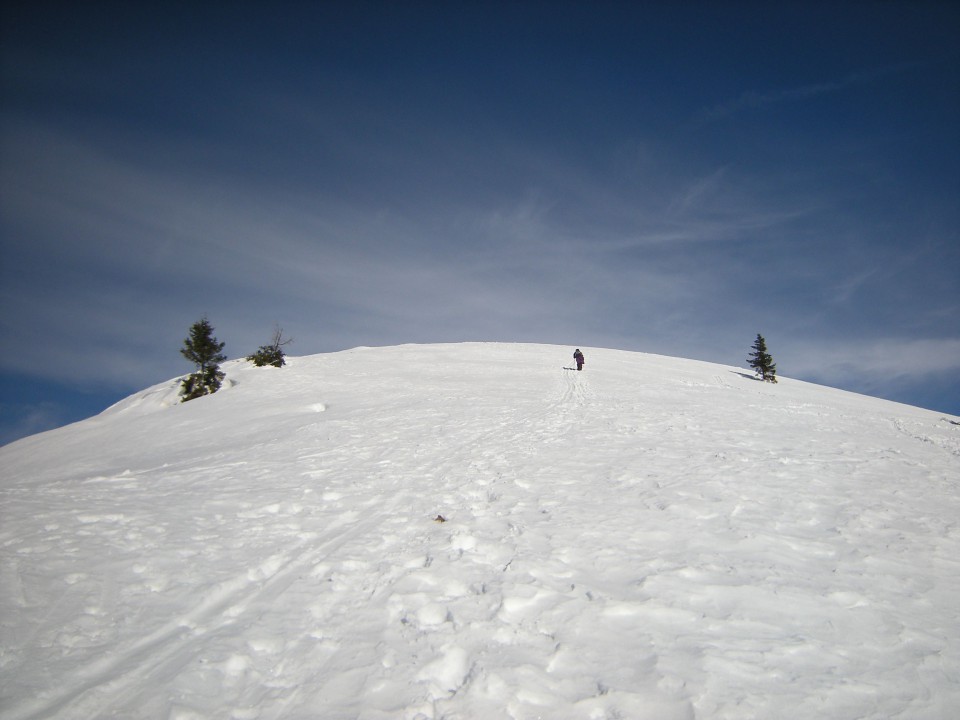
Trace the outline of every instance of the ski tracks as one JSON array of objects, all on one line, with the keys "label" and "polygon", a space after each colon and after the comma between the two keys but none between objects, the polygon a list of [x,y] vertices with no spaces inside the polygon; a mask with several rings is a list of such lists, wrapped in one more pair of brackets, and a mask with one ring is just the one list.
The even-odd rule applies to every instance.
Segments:
[{"label": "ski tracks", "polygon": [[[124,706],[136,688],[161,686],[183,666],[203,665],[205,652],[217,638],[230,636],[257,623],[273,602],[303,576],[339,550],[354,535],[371,529],[379,522],[376,515],[365,519],[343,514],[321,534],[302,533],[299,541],[266,558],[243,574],[192,590],[201,596],[187,613],[182,613],[157,629],[143,636],[131,638],[85,664],[82,673],[77,673],[58,686],[16,707],[7,707],[4,717],[10,720],[33,720],[57,717],[101,717],[112,711],[131,712],[138,717],[146,717],[142,698],[136,699],[135,710]],[[224,659],[216,675],[220,682],[234,670],[250,663],[243,656],[235,653]]]},{"label": "ski tracks", "polygon": [[[110,716],[226,719],[308,717],[319,706],[327,717],[443,717],[453,711],[477,717],[533,717],[550,708],[629,713],[654,696],[613,692],[615,685],[637,685],[618,674],[639,672],[646,660],[626,657],[582,657],[587,646],[576,630],[588,618],[607,648],[636,633],[635,602],[608,598],[602,573],[589,569],[608,544],[633,542],[618,530],[596,533],[566,526],[567,509],[583,502],[579,461],[571,466],[570,443],[583,442],[578,430],[591,396],[590,380],[582,373],[566,371],[533,384],[512,406],[494,405],[450,412],[439,402],[421,404],[405,416],[371,420],[362,429],[344,421],[303,427],[298,477],[277,479],[269,468],[232,467],[229,473],[262,475],[263,494],[224,495],[222,507],[235,509],[220,528],[182,528],[184,548],[202,546],[204,535],[220,544],[195,558],[202,566],[223,554],[249,553],[260,560],[240,574],[207,581],[197,575],[169,582],[170,568],[159,568],[149,602],[168,602],[180,611],[160,626],[135,636],[129,631],[62,684],[7,711],[14,720]],[[198,596],[186,613],[175,595],[188,592]],[[155,569],[143,558],[140,572],[147,577]],[[223,482],[211,468],[202,481]],[[638,635],[624,647],[644,647]],[[316,431],[328,434],[317,448]],[[218,532],[238,538],[220,542]],[[363,628],[353,637],[343,628]],[[292,638],[289,627],[303,628]]]},{"label": "ski tracks", "polygon": [[[597,634],[608,635],[613,646],[637,632],[634,603],[606,599],[603,581],[584,568],[592,564],[577,545],[582,529],[571,532],[557,511],[577,502],[577,482],[563,462],[569,449],[556,453],[550,449],[572,441],[591,394],[586,377],[566,371],[533,404],[518,403],[512,413],[446,428],[434,448],[420,450],[432,460],[418,471],[437,476],[443,489],[434,509],[447,520],[418,529],[394,520],[384,526],[382,553],[398,571],[382,577],[373,597],[385,613],[378,665],[363,683],[362,704],[337,707],[346,716],[390,717],[405,707],[404,717],[442,718],[457,712],[469,717],[536,717],[553,708],[578,716],[599,712],[638,712],[659,696],[656,688],[642,695],[610,691],[645,664],[636,658],[583,658],[584,639],[571,629],[591,617]],[[588,544],[606,545],[617,530],[600,535],[589,534]],[[666,703],[663,717],[673,717],[677,708]],[[626,647],[642,647],[645,641],[636,637]]]}]

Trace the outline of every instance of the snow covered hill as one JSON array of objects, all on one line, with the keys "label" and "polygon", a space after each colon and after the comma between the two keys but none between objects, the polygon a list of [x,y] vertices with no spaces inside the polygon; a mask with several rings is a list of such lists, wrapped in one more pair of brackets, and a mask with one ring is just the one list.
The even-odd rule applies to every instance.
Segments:
[{"label": "snow covered hill", "polygon": [[143,391],[89,420],[0,448],[0,712],[5,720],[102,718],[227,719],[531,719],[957,718],[960,709],[960,427],[954,417],[782,378],[777,385],[759,383],[744,369],[635,353],[587,348],[584,373],[571,370],[573,348],[493,343],[369,348],[294,359],[281,370],[232,361],[221,393],[178,405],[176,380]]}]

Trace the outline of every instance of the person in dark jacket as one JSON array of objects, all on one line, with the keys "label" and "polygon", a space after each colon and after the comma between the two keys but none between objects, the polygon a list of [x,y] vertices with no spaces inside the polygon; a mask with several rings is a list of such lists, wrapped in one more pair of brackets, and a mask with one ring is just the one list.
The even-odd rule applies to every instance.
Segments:
[{"label": "person in dark jacket", "polygon": [[584,356],[580,349],[576,349],[573,355],[577,365],[577,370],[581,371],[585,361]]}]

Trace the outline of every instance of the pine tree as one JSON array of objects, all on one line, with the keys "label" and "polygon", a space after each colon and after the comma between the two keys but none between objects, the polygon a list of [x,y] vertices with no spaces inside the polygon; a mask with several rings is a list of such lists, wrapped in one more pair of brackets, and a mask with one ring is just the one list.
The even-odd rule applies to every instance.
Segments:
[{"label": "pine tree", "polygon": [[754,351],[748,358],[749,365],[762,380],[774,383],[777,383],[776,374],[776,366],[771,355],[767,351],[765,340],[759,332],[752,348]]},{"label": "pine tree", "polygon": [[260,346],[257,352],[247,357],[246,360],[252,362],[258,367],[263,367],[268,365],[280,368],[285,365],[285,354],[281,346],[291,343],[292,339],[283,340],[282,335],[283,330],[278,326],[276,326],[272,341],[269,345]]},{"label": "pine tree", "polygon": [[213,328],[205,317],[191,326],[190,335],[184,342],[181,354],[196,365],[197,370],[182,381],[180,394],[183,402],[216,392],[219,388],[226,374],[219,369],[219,363],[227,359],[222,353],[225,343],[217,341],[213,334]]}]

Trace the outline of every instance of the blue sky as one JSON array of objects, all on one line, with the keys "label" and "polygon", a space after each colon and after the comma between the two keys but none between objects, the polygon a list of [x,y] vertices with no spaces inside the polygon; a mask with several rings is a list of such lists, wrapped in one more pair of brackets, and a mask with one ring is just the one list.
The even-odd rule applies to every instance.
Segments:
[{"label": "blue sky", "polygon": [[294,342],[286,350],[298,356],[365,345],[477,340],[538,342],[644,351],[743,366],[757,332],[763,334],[781,374],[957,414],[960,404],[960,5],[949,2],[779,3],[351,2],[5,3],[3,8],[0,184],[1,442],[89,416],[136,390],[192,370],[178,352],[191,324],[206,315],[230,357],[242,357],[268,341],[277,323]]}]

